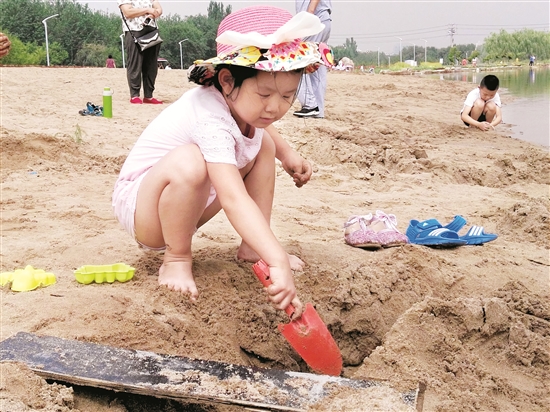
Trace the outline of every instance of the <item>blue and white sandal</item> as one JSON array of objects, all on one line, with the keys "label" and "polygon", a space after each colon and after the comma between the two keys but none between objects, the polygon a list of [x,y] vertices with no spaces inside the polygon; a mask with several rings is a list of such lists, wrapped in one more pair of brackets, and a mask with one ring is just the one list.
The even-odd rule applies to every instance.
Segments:
[{"label": "blue and white sandal", "polygon": [[482,226],[473,225],[464,236],[460,236],[458,233],[467,223],[466,219],[457,214],[450,223],[444,226],[439,223],[436,219],[430,219],[420,222],[412,219],[406,233],[411,243],[430,246],[449,247],[453,247],[463,245],[480,245],[494,240],[498,238],[498,234],[485,233]]},{"label": "blue and white sandal", "polygon": [[[484,233],[484,227],[480,226],[473,225],[464,236],[460,236],[460,239],[467,241],[466,245],[480,245],[494,240],[498,238],[497,234]],[[459,215],[456,215],[452,222],[445,226],[444,227],[454,231],[458,233],[466,224],[466,219]]]},{"label": "blue and white sandal", "polygon": [[455,247],[467,244],[467,240],[460,239],[458,233],[443,226],[435,219],[429,219],[425,221],[411,220],[406,232],[406,234],[409,239],[410,243],[428,246],[439,247]]}]

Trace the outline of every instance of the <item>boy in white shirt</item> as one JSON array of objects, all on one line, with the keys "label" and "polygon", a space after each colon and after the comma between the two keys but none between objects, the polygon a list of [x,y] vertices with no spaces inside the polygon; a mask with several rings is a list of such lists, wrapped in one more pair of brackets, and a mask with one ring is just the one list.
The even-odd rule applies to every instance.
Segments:
[{"label": "boy in white shirt", "polygon": [[499,86],[499,78],[493,75],[487,75],[481,81],[479,86],[468,94],[461,112],[461,118],[465,125],[470,126],[474,126],[483,131],[494,129],[502,121],[501,102],[498,92]]}]

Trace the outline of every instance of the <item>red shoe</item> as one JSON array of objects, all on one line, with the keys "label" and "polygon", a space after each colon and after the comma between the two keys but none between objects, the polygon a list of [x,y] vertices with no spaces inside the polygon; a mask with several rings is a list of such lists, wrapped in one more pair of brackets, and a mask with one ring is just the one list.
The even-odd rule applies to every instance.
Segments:
[{"label": "red shoe", "polygon": [[145,98],[143,99],[143,103],[148,104],[163,104],[163,102],[159,100],[155,99],[157,98],[151,97],[153,98]]},{"label": "red shoe", "polygon": [[130,99],[130,103],[135,104],[141,104],[143,103],[142,99],[138,96],[139,97],[134,97]]}]

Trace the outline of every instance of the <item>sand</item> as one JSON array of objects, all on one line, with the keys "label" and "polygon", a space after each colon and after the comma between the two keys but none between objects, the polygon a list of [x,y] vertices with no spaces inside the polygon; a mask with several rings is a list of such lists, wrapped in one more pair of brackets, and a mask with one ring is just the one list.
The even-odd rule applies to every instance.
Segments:
[{"label": "sand", "polygon": [[[342,376],[354,379],[385,379],[390,388],[401,391],[423,382],[427,385],[424,411],[544,411],[550,403],[549,194],[549,155],[547,149],[512,138],[508,123],[489,133],[466,129],[457,116],[470,85],[414,76],[368,75],[330,72],[326,119],[296,119],[290,112],[276,124],[291,145],[314,164],[314,176],[304,188],[296,189],[282,168],[278,167],[272,228],[286,249],[302,258],[308,266],[295,277],[301,300],[313,303],[331,331],[342,352],[345,367]],[[240,239],[222,213],[200,229],[194,239],[194,271],[201,296],[196,304],[156,284],[161,255],[139,249],[114,218],[109,201],[113,186],[125,157],[142,130],[164,108],[192,86],[182,70],[160,71],[155,95],[167,104],[130,106],[124,69],[18,68],[1,68],[2,101],[1,170],[2,238],[1,271],[11,271],[30,265],[57,274],[57,284],[28,292],[12,292],[7,284],[1,291],[1,340],[22,331],[126,348],[284,370],[310,372],[275,328],[285,317],[268,304],[249,264],[234,261]],[[42,379],[22,365],[3,363],[1,367],[0,404],[2,411],[219,411],[239,408],[172,401],[67,385]],[[482,246],[436,249],[415,245],[370,251],[345,245],[342,226],[349,216],[378,210],[396,215],[399,229],[404,232],[410,220],[435,218],[445,224],[458,215],[500,237]],[[126,283],[80,285],[75,280],[73,270],[85,264],[111,264],[122,261],[136,268],[135,278]],[[78,115],[89,101],[100,105],[103,86],[113,87],[113,119]],[[362,410],[361,404],[345,397],[334,402],[334,410]],[[504,115],[511,96],[503,93]]]}]

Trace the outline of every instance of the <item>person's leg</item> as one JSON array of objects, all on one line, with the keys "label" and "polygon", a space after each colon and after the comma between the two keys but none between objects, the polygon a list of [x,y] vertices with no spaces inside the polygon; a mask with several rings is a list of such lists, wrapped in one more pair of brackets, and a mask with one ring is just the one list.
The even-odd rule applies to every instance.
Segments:
[{"label": "person's leg", "polygon": [[[324,99],[326,88],[326,80],[327,70],[325,66],[320,66],[314,73],[302,75],[302,78],[298,93],[298,99],[302,106],[302,112],[306,110],[317,109],[314,113],[309,113],[310,117],[317,117],[321,118],[324,117]],[[304,117],[308,116],[308,113],[295,112],[295,115]]]},{"label": "person's leg", "polygon": [[191,247],[192,237],[205,208],[209,194],[210,184],[204,159],[197,145],[186,145],[173,149],[148,171],[138,191],[135,218],[135,231],[137,241],[149,247],[155,248],[166,246],[163,263],[159,271],[159,284],[167,286],[171,289],[190,295],[193,301],[199,296],[192,274],[192,258]]},{"label": "person's leg", "polygon": [[132,36],[129,32],[125,32],[124,40],[127,57],[126,59],[127,77],[131,98],[138,97],[140,96],[142,67],[142,56]]},{"label": "person's leg", "polygon": [[[313,86],[314,88],[317,105],[319,109],[319,113],[317,117],[321,118],[325,116],[325,99],[327,84],[327,76],[328,70],[326,66],[321,66],[314,74],[316,75]],[[331,20],[323,20],[322,22],[325,26],[323,30],[317,36],[315,41],[320,42],[327,43],[329,39],[331,30]]]},{"label": "person's leg", "polygon": [[[240,171],[244,179],[244,183],[248,193],[260,209],[264,217],[269,225],[270,221],[273,204],[275,181],[275,144],[268,134],[264,133],[261,149],[255,160]],[[253,262],[257,262],[260,258],[254,250],[243,240],[237,253],[237,259]],[[296,270],[303,270],[304,262],[296,256],[292,255],[288,255],[291,269]]]},{"label": "person's leg", "polygon": [[[303,74],[297,96],[301,104],[302,108],[308,110],[317,108],[319,113],[315,113],[315,117],[324,117],[324,104],[326,89],[327,69],[325,66],[321,66],[317,71],[311,74]],[[307,37],[304,41],[318,42],[327,42],[330,36],[331,26],[331,20],[323,20],[322,23],[325,24],[325,28],[319,33],[315,35]],[[295,115],[300,116],[300,112],[294,112]]]},{"label": "person's leg", "polygon": [[487,102],[485,106],[485,110],[484,114],[485,114],[486,121],[490,123],[494,118],[496,114],[497,107],[495,103],[493,102]]},{"label": "person's leg", "polygon": [[302,109],[313,109],[317,107],[317,102],[315,96],[314,89],[312,83],[312,77],[315,73],[310,74],[304,74],[302,75],[299,87],[297,94],[297,97],[301,105]]},{"label": "person's leg", "polygon": [[313,75],[312,82],[313,89],[315,93],[315,99],[319,110],[319,114],[315,117],[324,118],[325,108],[325,98],[327,83],[327,66],[320,66],[316,72],[311,75]]},{"label": "person's leg", "polygon": [[485,102],[481,99],[477,99],[471,109],[470,113],[470,117],[476,120],[479,118],[484,111],[485,107]]},{"label": "person's leg", "polygon": [[144,97],[148,99],[153,98],[153,93],[155,89],[155,83],[158,72],[158,63],[157,61],[159,52],[161,45],[159,44],[155,46],[145,50],[143,53],[143,60],[142,69],[143,81]]}]

